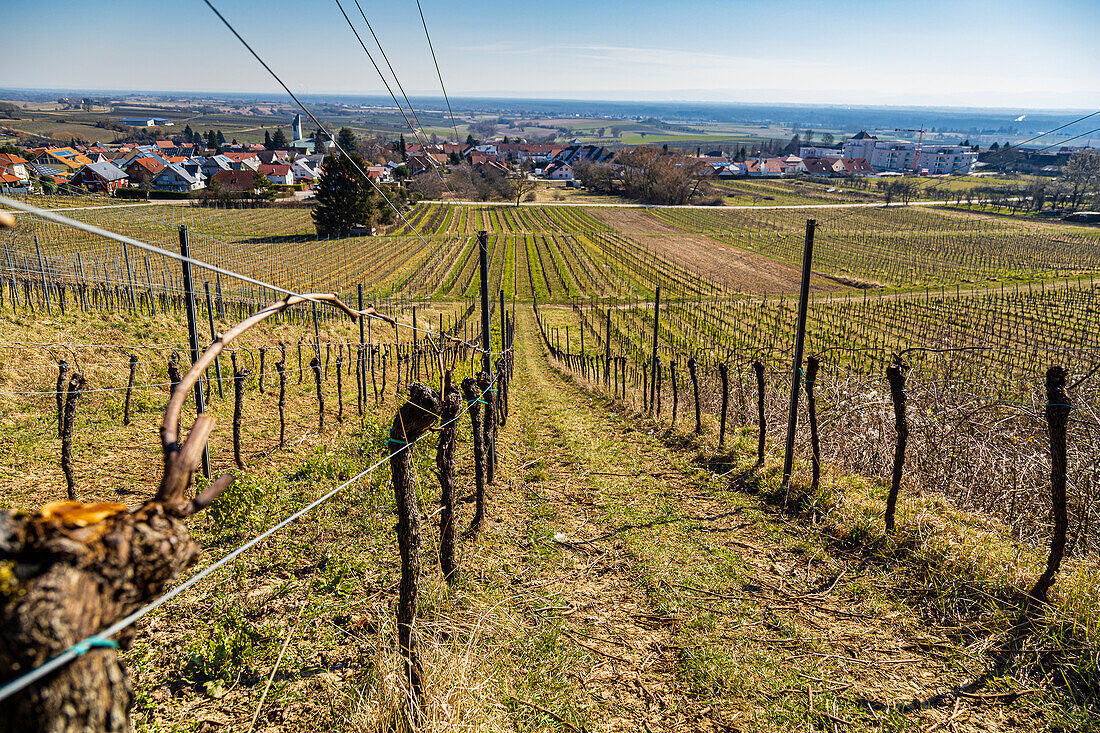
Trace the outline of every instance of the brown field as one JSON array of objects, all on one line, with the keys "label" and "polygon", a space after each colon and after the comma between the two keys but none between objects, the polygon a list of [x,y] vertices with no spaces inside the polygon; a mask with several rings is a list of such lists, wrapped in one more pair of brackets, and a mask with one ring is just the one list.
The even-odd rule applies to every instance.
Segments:
[{"label": "brown field", "polygon": [[[629,236],[641,237],[661,255],[681,264],[703,277],[719,282],[732,289],[755,292],[798,292],[801,271],[795,266],[775,260],[760,254],[739,249],[701,234],[692,234],[650,215],[647,210],[634,208],[594,208],[589,210],[591,214],[606,224]],[[828,279],[822,277],[811,280],[811,289],[816,292],[835,290],[840,286]]]}]

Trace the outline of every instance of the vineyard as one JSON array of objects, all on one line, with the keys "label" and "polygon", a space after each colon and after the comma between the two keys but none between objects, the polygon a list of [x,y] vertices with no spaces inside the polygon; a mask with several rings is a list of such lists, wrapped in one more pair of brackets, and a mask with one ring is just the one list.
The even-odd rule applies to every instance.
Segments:
[{"label": "vineyard", "polygon": [[[0,232],[0,476],[6,485],[0,522],[0,696],[12,712],[0,731],[56,714],[118,730],[363,730],[1092,730],[1100,718],[1100,470],[1100,231],[930,206],[809,210],[416,204],[402,222],[372,236],[318,240],[307,209],[108,205],[74,196],[45,211],[20,200],[14,228]],[[809,217],[818,218],[802,363],[794,364],[802,256]],[[793,379],[799,386],[792,475],[781,472]],[[89,611],[57,601],[84,588]],[[53,633],[26,621],[53,617]]]}]

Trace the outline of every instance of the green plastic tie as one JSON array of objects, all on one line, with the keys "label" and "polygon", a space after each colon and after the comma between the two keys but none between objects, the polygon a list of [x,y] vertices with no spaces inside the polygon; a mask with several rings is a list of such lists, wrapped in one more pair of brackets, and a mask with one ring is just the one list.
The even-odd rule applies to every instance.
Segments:
[{"label": "green plastic tie", "polygon": [[71,649],[77,656],[81,656],[93,648],[104,648],[119,649],[119,644],[115,640],[99,637],[92,637],[73,646]]}]

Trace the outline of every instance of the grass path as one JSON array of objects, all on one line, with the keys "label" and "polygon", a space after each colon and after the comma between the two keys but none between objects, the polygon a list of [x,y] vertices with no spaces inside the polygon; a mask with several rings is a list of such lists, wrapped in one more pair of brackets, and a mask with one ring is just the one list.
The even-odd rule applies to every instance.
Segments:
[{"label": "grass path", "polygon": [[697,463],[690,439],[633,420],[546,363],[530,314],[522,314],[512,421],[501,453],[506,480],[494,497],[495,522],[478,553],[511,552],[511,587],[540,590],[541,608],[526,607],[533,626],[525,633],[544,641],[511,670],[521,702],[513,711],[517,723],[540,721],[560,729],[619,730],[903,730],[925,725],[954,730],[1042,727],[1024,708],[951,697],[904,712],[901,707],[915,700],[927,701],[983,673],[984,648],[953,620],[941,625],[915,579],[835,547],[814,530],[779,516],[754,498],[732,491]]}]

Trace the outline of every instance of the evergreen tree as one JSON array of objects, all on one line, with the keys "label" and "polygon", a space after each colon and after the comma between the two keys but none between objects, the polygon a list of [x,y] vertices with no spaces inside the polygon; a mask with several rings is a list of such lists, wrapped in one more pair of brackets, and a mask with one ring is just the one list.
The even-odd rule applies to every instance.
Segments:
[{"label": "evergreen tree", "polygon": [[350,152],[356,151],[357,141],[354,132],[348,127],[343,127],[338,131],[337,140],[338,146],[344,150]]},{"label": "evergreen tree", "polygon": [[188,124],[184,129],[183,134],[185,141],[190,142],[193,140],[194,136],[192,129]]},{"label": "evergreen tree", "polygon": [[286,135],[281,128],[277,128],[275,132],[271,137],[271,150],[282,150],[286,149],[288,142]]},{"label": "evergreen tree", "polygon": [[222,146],[227,142],[223,134],[219,129],[216,134],[216,142],[218,146]]},{"label": "evergreen tree", "polygon": [[206,134],[206,143],[207,147],[212,149],[217,147],[217,136],[213,130],[209,130]]},{"label": "evergreen tree", "polygon": [[473,138],[472,134],[468,134],[467,138],[465,142],[467,146],[477,146],[477,141]]},{"label": "evergreen tree", "polygon": [[261,200],[268,201],[273,201],[276,195],[276,191],[275,187],[267,177],[257,170],[254,175],[254,188],[256,197]]},{"label": "evergreen tree", "polygon": [[408,159],[407,152],[407,147],[405,139],[402,133],[399,138],[398,151],[401,156],[402,161],[406,161]]},{"label": "evergreen tree", "polygon": [[369,226],[373,224],[375,209],[372,186],[358,169],[365,169],[366,164],[357,153],[349,152],[350,157],[338,154],[330,154],[323,160],[323,171],[315,190],[316,207],[311,214],[319,237],[330,236],[346,236],[354,226]]},{"label": "evergreen tree", "polygon": [[272,150],[272,141],[271,137],[270,132],[265,130],[264,145],[265,149]]},{"label": "evergreen tree", "polygon": [[203,141],[203,137],[198,131],[194,131],[192,135],[191,141],[194,145],[198,146],[202,145]]}]

